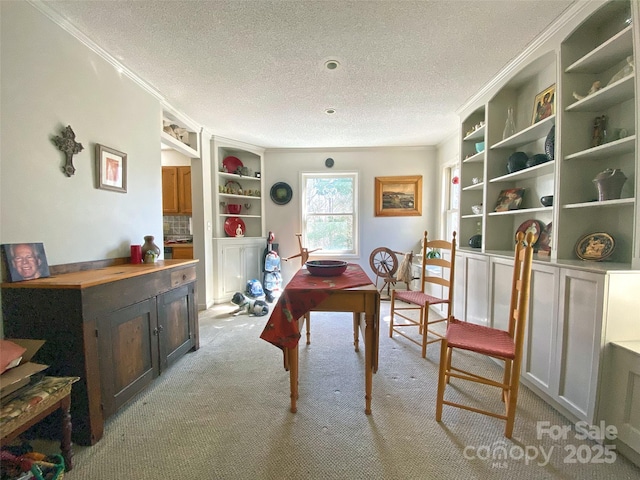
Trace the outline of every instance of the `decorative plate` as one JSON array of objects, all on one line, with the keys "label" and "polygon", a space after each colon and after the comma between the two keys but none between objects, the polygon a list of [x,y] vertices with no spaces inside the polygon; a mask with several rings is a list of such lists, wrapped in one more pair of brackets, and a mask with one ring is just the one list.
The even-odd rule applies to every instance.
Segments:
[{"label": "decorative plate", "polygon": [[538,245],[538,250],[543,251],[549,252],[551,249],[552,225],[551,221],[543,230],[539,238]]},{"label": "decorative plate", "polygon": [[615,241],[611,235],[603,232],[586,234],[577,241],[575,248],[576,255],[583,260],[600,261],[609,257],[613,252],[615,248]]},{"label": "decorative plate", "polygon": [[535,246],[537,242],[545,227],[543,223],[535,219],[527,220],[520,225],[516,231],[515,235],[516,239],[519,232],[523,232],[525,236],[530,232],[533,233],[533,243]]},{"label": "decorative plate", "polygon": [[238,158],[234,156],[227,156],[229,157],[225,157],[222,163],[228,173],[235,173],[238,168],[244,166],[241,160]]},{"label": "decorative plate", "polygon": [[238,217],[230,217],[225,220],[224,225],[224,229],[226,234],[231,237],[239,237],[244,236],[246,228],[244,223],[242,219]]},{"label": "decorative plate", "polygon": [[270,192],[270,196],[274,203],[279,205],[283,205],[288,204],[292,197],[292,190],[290,186],[286,183],[282,182],[276,182],[271,188]]}]

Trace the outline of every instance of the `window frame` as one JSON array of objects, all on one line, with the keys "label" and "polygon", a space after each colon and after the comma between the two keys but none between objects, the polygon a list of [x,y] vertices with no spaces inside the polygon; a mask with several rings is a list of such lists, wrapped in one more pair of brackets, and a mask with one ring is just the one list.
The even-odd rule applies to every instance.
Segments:
[{"label": "window frame", "polygon": [[352,226],[353,250],[348,251],[342,250],[329,250],[321,249],[313,252],[313,256],[324,257],[359,258],[360,245],[359,244],[359,210],[358,206],[359,200],[359,171],[319,172],[300,172],[300,215],[301,235],[302,244],[306,248],[313,249],[307,240],[308,236],[307,227],[307,203],[306,180],[309,178],[332,178],[349,177],[353,179],[353,201]]}]

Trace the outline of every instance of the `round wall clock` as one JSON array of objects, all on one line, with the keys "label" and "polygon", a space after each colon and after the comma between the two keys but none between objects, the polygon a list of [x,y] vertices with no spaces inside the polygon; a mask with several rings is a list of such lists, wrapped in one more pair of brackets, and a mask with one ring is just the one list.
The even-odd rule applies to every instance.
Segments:
[{"label": "round wall clock", "polygon": [[290,186],[286,183],[282,182],[276,182],[271,188],[270,192],[270,196],[273,202],[279,205],[283,205],[288,204],[292,197],[292,190]]}]

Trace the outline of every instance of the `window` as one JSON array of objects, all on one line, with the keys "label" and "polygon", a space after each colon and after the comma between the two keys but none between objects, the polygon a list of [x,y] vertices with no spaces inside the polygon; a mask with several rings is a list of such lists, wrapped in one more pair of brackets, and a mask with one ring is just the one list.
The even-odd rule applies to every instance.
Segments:
[{"label": "window", "polygon": [[357,186],[358,182],[358,175],[353,171],[333,174],[307,173],[301,173],[302,197],[302,236],[303,244],[308,250],[319,249],[316,255],[356,255],[358,250]]},{"label": "window", "polygon": [[453,233],[458,227],[459,219],[460,197],[460,168],[456,165],[444,166],[442,178],[442,197],[443,213],[442,218],[444,223],[441,227],[446,239],[450,239]]}]

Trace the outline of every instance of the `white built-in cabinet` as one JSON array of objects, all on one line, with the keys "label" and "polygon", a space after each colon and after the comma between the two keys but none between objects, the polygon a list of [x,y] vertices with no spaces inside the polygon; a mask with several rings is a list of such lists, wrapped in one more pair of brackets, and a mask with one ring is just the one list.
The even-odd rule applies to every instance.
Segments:
[{"label": "white built-in cabinet", "polygon": [[[266,247],[264,185],[262,174],[264,163],[264,149],[233,140],[214,136],[211,140],[212,161],[214,166],[212,170],[214,231],[213,244],[215,254],[214,275],[214,303],[224,303],[229,301],[236,291],[244,292],[248,281],[252,279],[262,280],[262,267],[264,251]],[[232,172],[224,166],[234,164],[224,161],[230,157],[238,158],[246,170],[242,173]],[[231,204],[241,206],[240,213],[230,213],[227,207]],[[235,229],[239,221],[244,225],[244,232],[236,237]]]},{"label": "white built-in cabinet", "polygon": [[247,280],[254,279],[262,280],[262,260],[265,247],[264,239],[246,238],[240,239],[214,239],[215,263],[215,276],[216,294],[215,303],[228,302],[236,291],[245,292]]},{"label": "white built-in cabinet", "polygon": [[462,318],[469,322],[486,326],[488,323],[488,290],[489,268],[489,257],[482,255],[458,252],[456,256],[454,286],[454,296],[453,315],[457,318]]},{"label": "white built-in cabinet", "polygon": [[[524,221],[536,220],[550,226],[550,251],[535,253],[532,273],[531,293],[521,380],[571,420],[625,422],[627,446],[640,452],[640,416],[629,413],[630,405],[638,405],[639,394],[631,392],[615,368],[626,368],[628,380],[633,376],[628,354],[612,353],[612,342],[640,342],[640,214],[637,185],[640,180],[638,138],[639,85],[635,71],[628,71],[618,80],[613,79],[632,55],[636,71],[640,49],[640,8],[636,2],[593,0],[574,4],[563,19],[519,57],[460,111],[460,181],[461,191],[458,252],[454,298],[454,315],[478,323],[506,329],[510,296],[515,233]],[[583,235],[598,232],[609,233],[617,242],[613,255],[601,263],[579,260],[574,247]],[[620,169],[627,178],[619,199],[599,200],[594,178],[605,169]],[[545,145],[552,129],[556,137],[549,161],[512,173],[507,172],[508,157],[518,150],[529,155],[547,153]],[[555,84],[555,113],[544,119],[533,123],[534,97]],[[520,209],[503,212],[494,212],[500,191],[512,188],[526,189]],[[595,118],[604,115],[608,121],[606,143],[592,145]],[[515,134],[503,135],[509,107],[515,111]],[[539,197],[554,195],[553,206],[543,207]],[[483,240],[476,248],[469,245],[469,239],[479,233]],[[602,89],[587,95],[595,81],[600,81]],[[483,204],[483,212],[473,213],[471,206]],[[484,149],[475,146],[484,141]]]}]

